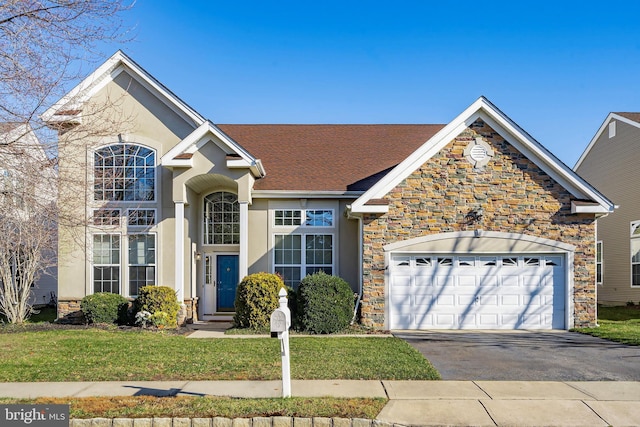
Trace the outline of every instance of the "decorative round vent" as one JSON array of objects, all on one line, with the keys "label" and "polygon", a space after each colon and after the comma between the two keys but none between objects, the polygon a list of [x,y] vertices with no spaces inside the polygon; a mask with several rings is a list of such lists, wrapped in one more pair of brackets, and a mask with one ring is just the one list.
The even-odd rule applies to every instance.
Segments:
[{"label": "decorative round vent", "polygon": [[480,169],[487,165],[488,163],[494,155],[494,152],[490,145],[481,138],[481,137],[477,137],[474,141],[470,142],[464,150],[464,154],[466,158],[475,168]]}]

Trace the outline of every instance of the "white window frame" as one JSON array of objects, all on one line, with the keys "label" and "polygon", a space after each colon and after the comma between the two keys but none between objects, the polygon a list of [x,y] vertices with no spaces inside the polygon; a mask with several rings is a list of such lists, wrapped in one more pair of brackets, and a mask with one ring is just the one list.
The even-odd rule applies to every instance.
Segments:
[{"label": "white window frame", "polygon": [[[272,263],[273,267],[273,271],[275,274],[278,267],[286,268],[289,267],[300,268],[300,280],[307,276],[307,269],[315,267],[319,269],[326,268],[331,268],[331,274],[336,276],[336,244],[335,233],[324,232],[320,232],[297,233],[273,233],[273,239],[272,243],[273,251]],[[331,264],[306,263],[306,242],[308,236],[331,236]],[[290,264],[276,263],[276,242],[277,236],[300,236],[300,264]]]},{"label": "white window frame", "polygon": [[[308,228],[331,229],[336,228],[336,223],[335,210],[332,208],[311,208],[307,209],[275,208],[272,211],[272,223],[273,227],[278,229],[283,228],[299,227]],[[331,212],[331,225],[307,225],[307,212],[320,212],[322,211]],[[278,217],[277,212],[300,212],[300,224],[275,224]],[[286,218],[283,214],[282,219]]]},{"label": "white window frame", "polygon": [[[92,253],[90,265],[91,277],[91,294],[96,293],[95,288],[95,274],[94,267],[99,266],[119,267],[118,284],[119,290],[118,294],[127,297],[135,298],[137,295],[130,294],[130,273],[129,268],[139,266],[154,266],[154,286],[158,286],[159,258],[158,233],[152,232],[138,232],[132,233],[110,232],[105,230],[91,234]],[[119,264],[95,264],[93,255],[94,247],[94,236],[117,236],[119,244]],[[129,238],[133,236],[153,236],[154,242],[154,264],[131,264],[129,253]]]},{"label": "white window frame", "polygon": [[[146,228],[153,227],[157,225],[157,208],[128,208],[126,211],[126,223],[127,227],[142,228]],[[148,224],[131,224],[130,222],[132,213],[133,213],[142,211],[147,212],[153,211],[153,219],[152,223]]]},{"label": "white window frame", "polygon": [[[104,232],[100,233],[95,233],[91,235],[91,248],[92,252],[91,261],[91,293],[93,294],[99,292],[105,292],[102,286],[100,291],[96,291],[96,286],[95,267],[107,267],[109,268],[118,267],[118,290],[117,294],[122,294],[123,290],[123,282],[122,278],[123,274],[122,267],[123,252],[122,241],[122,235],[119,233],[111,233]],[[106,236],[110,238],[116,237],[119,245],[118,250],[118,263],[116,264],[112,262],[108,263],[95,263],[95,238],[99,236]],[[111,261],[111,254],[109,258]]]},{"label": "white window frame", "polygon": [[[202,197],[202,213],[200,218],[202,230],[202,241],[204,246],[224,246],[226,247],[239,245],[241,238],[239,214],[240,216],[240,210],[238,194],[231,191],[222,190],[220,191],[214,191],[207,194]],[[226,193],[233,194],[236,198],[236,204],[238,204],[238,223],[231,222],[232,228],[235,223],[238,228],[238,233],[221,233],[223,243],[215,243],[215,224],[217,223],[212,220],[210,225],[211,229],[211,241],[208,240],[209,230],[209,225],[206,218],[207,212],[207,206],[208,202],[207,197],[219,193]],[[224,238],[225,234],[229,234],[231,237],[232,243],[224,243]],[[233,242],[234,236],[237,236],[237,242]]]},{"label": "white window frame", "polygon": [[[132,233],[127,235],[126,244],[127,253],[126,256],[126,276],[127,296],[132,297],[137,297],[137,294],[131,293],[131,276],[130,271],[131,267],[148,267],[152,266],[154,269],[153,286],[157,286],[158,269],[157,268],[158,262],[157,251],[158,247],[157,242],[157,237],[156,233]],[[154,253],[153,258],[154,263],[136,264],[132,264],[130,254],[130,239],[135,236],[152,236],[154,245],[153,250]],[[147,286],[150,284],[146,284],[143,286]]]},{"label": "white window frame", "polygon": [[[158,155],[157,150],[149,146],[135,142],[130,142],[114,142],[98,147],[90,152],[90,163],[93,167],[91,177],[91,200],[96,204],[103,203],[134,204],[154,204],[158,202],[159,186]],[[97,167],[95,161],[95,157],[98,151],[114,146],[118,146],[121,145],[137,146],[149,150],[153,153],[153,200],[125,200],[123,195],[123,200],[116,200],[105,198],[96,199],[96,173]]]},{"label": "white window frame", "polygon": [[[601,240],[596,242],[596,284],[601,285],[603,284],[604,270],[604,262],[603,245],[603,241]],[[600,270],[600,274],[598,276],[598,266]]]},{"label": "white window frame", "polygon": [[634,265],[640,265],[640,261],[634,263],[634,242],[636,245],[640,245],[640,234],[634,234],[635,229],[640,229],[640,220],[630,222],[630,257],[629,259],[630,263],[630,285],[632,288],[636,288],[640,287],[640,280],[638,284],[634,284]]}]

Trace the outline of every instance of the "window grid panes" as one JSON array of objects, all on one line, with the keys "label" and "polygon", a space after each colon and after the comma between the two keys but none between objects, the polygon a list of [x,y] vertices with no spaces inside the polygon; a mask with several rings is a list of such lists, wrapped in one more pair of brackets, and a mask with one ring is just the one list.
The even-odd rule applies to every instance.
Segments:
[{"label": "window grid panes", "polygon": [[274,224],[277,226],[297,226],[301,225],[302,211],[300,210],[275,210],[274,217]]},{"label": "window grid panes", "polygon": [[640,286],[640,239],[631,239],[631,251],[632,257],[631,261],[632,277],[632,286]]},{"label": "window grid panes", "polygon": [[305,226],[312,227],[333,227],[333,210],[307,210],[305,214]]},{"label": "window grid panes", "polygon": [[93,271],[94,293],[99,292],[107,292],[120,294],[120,236],[111,234],[99,234],[93,236]]},{"label": "window grid panes", "polygon": [[204,232],[205,244],[239,244],[240,238],[240,221],[239,204],[237,199],[237,195],[227,192],[216,192],[205,197],[204,204]]},{"label": "window grid panes", "polygon": [[120,209],[100,209],[93,211],[93,221],[94,225],[105,226],[116,226],[120,224]]},{"label": "window grid panes", "polygon": [[155,235],[149,234],[141,234],[139,235],[130,235],[128,241],[128,245],[129,281],[129,296],[137,296],[141,287],[151,285],[155,285]]},{"label": "window grid panes", "polygon": [[333,235],[329,234],[309,234],[305,235],[297,234],[278,234],[274,236],[274,271],[282,276],[287,285],[296,289],[303,275],[312,274],[320,270],[332,276],[333,272]]},{"label": "window grid panes", "polygon": [[94,201],[155,201],[155,154],[153,150],[138,145],[124,143],[126,144],[116,144],[96,150],[94,154]]},{"label": "window grid panes", "polygon": [[128,212],[128,225],[133,226],[150,226],[155,225],[156,221],[156,209],[129,209]]},{"label": "window grid panes", "polygon": [[596,283],[598,284],[602,284],[603,268],[603,255],[602,251],[603,249],[603,245],[601,241],[596,243]]},{"label": "window grid panes", "polygon": [[274,226],[292,226],[315,227],[334,227],[334,211],[330,209],[303,210],[299,209],[276,209],[274,212]]}]

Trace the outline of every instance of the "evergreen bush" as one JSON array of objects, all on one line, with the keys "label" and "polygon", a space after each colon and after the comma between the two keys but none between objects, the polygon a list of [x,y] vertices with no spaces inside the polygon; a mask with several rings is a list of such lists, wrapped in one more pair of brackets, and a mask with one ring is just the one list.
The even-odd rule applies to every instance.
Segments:
[{"label": "evergreen bush", "polygon": [[240,328],[247,328],[257,330],[268,328],[270,323],[270,317],[273,311],[279,307],[279,300],[278,293],[280,289],[286,287],[282,278],[275,274],[267,273],[257,273],[246,276],[238,285],[235,300],[235,305],[234,326]]},{"label": "evergreen bush", "polygon": [[127,312],[129,305],[129,301],[124,297],[118,294],[108,293],[96,293],[85,297],[81,300],[80,307],[82,312],[87,323],[109,323],[114,324],[118,323],[122,324],[127,323]]},{"label": "evergreen bush", "polygon": [[140,288],[138,296],[134,302],[135,313],[143,311],[150,313],[150,321],[154,326],[169,327],[175,328],[177,325],[177,317],[180,307],[174,290],[165,286],[145,286]]},{"label": "evergreen bush", "polygon": [[297,322],[303,331],[319,334],[326,334],[338,332],[344,329],[349,325],[353,315],[355,301],[353,292],[349,284],[340,277],[327,275],[323,272],[318,272],[303,278],[297,291],[297,309],[298,317]]}]

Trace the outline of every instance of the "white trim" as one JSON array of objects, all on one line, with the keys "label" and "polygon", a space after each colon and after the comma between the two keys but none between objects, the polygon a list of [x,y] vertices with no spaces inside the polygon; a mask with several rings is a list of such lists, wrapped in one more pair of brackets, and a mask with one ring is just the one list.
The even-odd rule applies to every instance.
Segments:
[{"label": "white trim", "polygon": [[248,207],[249,203],[245,201],[239,201],[240,229],[239,243],[240,247],[239,256],[238,275],[239,273],[238,284],[248,273],[248,248],[249,244]]},{"label": "white trim", "polygon": [[315,191],[283,190],[255,190],[251,192],[253,198],[270,199],[278,198],[283,199],[312,199],[323,198],[346,199],[352,198],[353,199],[360,197],[365,192],[361,191]]},{"label": "white trim", "polygon": [[[603,285],[604,279],[604,245],[602,240],[596,240],[596,254],[595,258],[596,272],[596,285]],[[600,264],[600,281],[598,281],[598,272],[597,268]],[[598,261],[598,254],[600,254],[600,261]],[[598,251],[598,245],[601,248]]]},{"label": "white trim", "polygon": [[505,139],[564,187],[576,198],[591,200],[601,205],[604,212],[613,212],[614,206],[612,202],[576,174],[485,98],[481,97],[451,122],[432,137],[367,191],[350,206],[353,213],[371,212],[371,207],[365,208],[366,203],[370,200],[382,198],[402,181],[448,144],[463,131],[478,119],[482,119]]},{"label": "white trim", "polygon": [[[315,230],[310,229],[307,231],[281,232],[273,231],[271,234],[271,250],[272,254],[271,261],[271,269],[272,273],[275,273],[277,267],[300,267],[300,280],[307,276],[306,271],[307,267],[311,267],[315,266],[319,268],[330,266],[329,264],[306,264],[306,237],[309,236],[330,235],[332,238],[332,245],[331,249],[332,259],[331,267],[332,271],[332,275],[337,275],[337,239],[336,241],[337,230],[334,232],[325,232],[321,229]],[[275,244],[276,236],[300,236],[300,245],[301,256],[299,264],[276,264],[276,251]]]},{"label": "white trim", "polygon": [[171,167],[193,167],[193,158],[183,159],[176,159],[175,157],[181,154],[193,154],[208,142],[212,141],[228,155],[235,154],[241,157],[241,159],[229,159],[225,162],[228,168],[249,168],[255,177],[264,177],[266,173],[260,160],[255,158],[247,151],[210,121],[206,120],[190,134],[168,151],[162,158],[160,163],[164,166]]},{"label": "white trim", "polygon": [[174,202],[175,210],[175,242],[174,246],[175,252],[174,262],[175,268],[175,280],[174,289],[176,293],[179,304],[184,304],[184,266],[185,262],[184,257],[184,234],[184,221],[185,217],[184,212],[184,208],[185,202],[179,201]]},{"label": "white trim", "polygon": [[49,123],[65,122],[69,121],[78,122],[81,117],[66,115],[56,117],[56,113],[60,111],[77,109],[94,95],[125,70],[139,83],[152,93],[162,102],[184,119],[196,126],[204,122],[204,118],[180,99],[151,75],[120,50],[118,51],[41,115],[42,120]]},{"label": "white trim", "polygon": [[[572,252],[577,248],[573,245],[562,242],[539,237],[522,234],[490,231],[460,231],[458,232],[448,232],[430,235],[422,236],[415,238],[401,241],[382,246],[385,253],[398,251],[409,246],[422,243],[443,240],[466,238],[472,237],[475,238],[487,238],[524,241],[550,247],[549,251],[555,249],[559,252]],[[457,253],[455,252],[447,251],[447,253]]]},{"label": "white trim", "polygon": [[[565,275],[565,324],[564,329],[568,330],[574,327],[574,255],[576,247],[565,243],[543,238],[512,233],[494,232],[482,232],[481,237],[487,237],[522,240],[548,246],[551,249],[540,252],[520,252],[513,253],[514,258],[530,254],[558,254],[563,256]],[[384,246],[384,275],[385,285],[384,296],[385,300],[384,309],[384,329],[390,329],[391,304],[390,300],[391,272],[391,259],[397,255],[403,255],[412,256],[413,252],[403,251],[402,248],[412,244],[453,238],[468,237],[474,237],[474,231],[461,231],[420,237]],[[445,252],[452,255],[469,254],[480,256],[480,253],[471,251],[454,251]],[[497,251],[499,252],[491,252],[492,255],[510,255],[511,252]],[[438,254],[435,252],[427,252],[421,251],[416,254]]]},{"label": "white trim", "polygon": [[573,168],[573,170],[577,170],[588,155],[594,145],[601,136],[608,128],[609,122],[612,120],[620,121],[635,127],[640,128],[640,123],[634,121],[627,118],[614,113],[610,113],[606,118],[602,124],[598,129],[596,133],[589,143],[584,151],[581,155],[576,163]]}]

